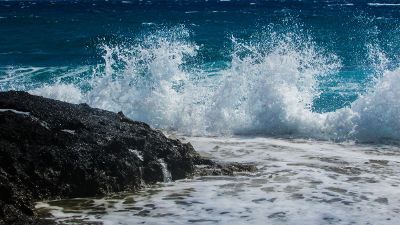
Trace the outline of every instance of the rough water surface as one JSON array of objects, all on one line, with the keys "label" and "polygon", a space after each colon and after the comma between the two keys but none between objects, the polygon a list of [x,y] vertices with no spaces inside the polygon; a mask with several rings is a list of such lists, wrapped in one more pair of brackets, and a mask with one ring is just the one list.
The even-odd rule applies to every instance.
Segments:
[{"label": "rough water surface", "polygon": [[283,139],[234,137],[230,138],[187,138],[203,155],[207,155],[222,161],[238,161],[256,164],[259,170],[254,173],[237,174],[233,177],[220,176],[214,177],[198,177],[192,180],[182,180],[171,183],[162,183],[144,190],[134,196],[129,194],[99,199],[76,199],[61,201],[40,202],[36,206],[38,211],[51,218],[55,217],[60,223],[73,221],[98,222],[104,224],[223,224],[389,224],[397,225],[400,220],[400,181],[398,177],[400,170],[400,152],[398,147],[379,145],[360,145],[352,143],[335,144],[327,142],[318,142],[300,139],[287,140]]},{"label": "rough water surface", "polygon": [[[85,103],[90,106],[115,112],[121,111],[130,119],[144,122],[167,133],[179,133],[206,155],[222,162],[254,162],[260,170],[253,173],[242,173],[232,177],[222,176],[233,171],[210,170],[205,166],[195,179],[170,182],[168,171],[161,167],[165,183],[150,187],[135,195],[116,196],[105,199],[75,199],[38,203],[38,212],[62,222],[91,221],[95,223],[204,224],[400,224],[399,209],[400,75],[400,9],[398,0],[202,0],[165,1],[161,0],[44,1],[0,1],[0,91],[17,90],[73,103]],[[12,108],[3,108],[9,113],[28,113]],[[206,173],[222,175],[209,177]]]},{"label": "rough water surface", "polygon": [[154,127],[169,131],[173,130],[186,135],[253,135],[286,136],[341,141],[353,140],[364,142],[390,143],[400,141],[400,105],[398,101],[400,93],[400,34],[398,6],[394,1],[344,1],[340,0],[318,1],[243,1],[181,1],[174,1],[36,1],[12,1],[0,2],[0,31],[5,37],[0,39],[0,90],[24,90],[37,95],[75,103],[86,103],[91,106],[116,112],[121,111],[131,119],[145,122]]}]

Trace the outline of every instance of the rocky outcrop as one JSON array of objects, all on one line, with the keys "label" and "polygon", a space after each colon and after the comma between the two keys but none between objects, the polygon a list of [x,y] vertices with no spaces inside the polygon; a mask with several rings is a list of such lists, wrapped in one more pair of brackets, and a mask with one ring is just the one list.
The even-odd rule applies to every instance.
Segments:
[{"label": "rocky outcrop", "polygon": [[33,205],[35,201],[49,199],[99,196],[113,192],[128,191],[135,191],[144,185],[162,181],[175,180],[193,176],[232,175],[237,172],[255,172],[255,166],[234,163],[228,164],[220,164],[206,158],[201,157],[193,148],[190,143],[184,144],[179,141],[167,138],[162,132],[152,129],[145,123],[133,121],[125,117],[122,112],[116,113],[92,108],[85,104],[76,105],[32,95],[25,92],[9,91],[11,92],[0,92],[0,224],[36,224],[51,223],[51,221],[40,221],[35,216]]},{"label": "rocky outcrop", "polygon": [[33,202],[36,200],[93,196],[122,191],[135,191],[144,184],[149,184],[164,180],[163,165],[170,171],[172,180],[184,178],[192,175],[195,170],[195,164],[214,164],[209,160],[201,159],[190,144],[184,144],[177,140],[172,140],[165,137],[162,132],[151,129],[147,124],[130,120],[121,113],[114,113],[103,110],[90,108],[87,104],[76,105],[31,95],[25,92],[11,92],[0,92],[0,224],[23,224],[34,223]]}]

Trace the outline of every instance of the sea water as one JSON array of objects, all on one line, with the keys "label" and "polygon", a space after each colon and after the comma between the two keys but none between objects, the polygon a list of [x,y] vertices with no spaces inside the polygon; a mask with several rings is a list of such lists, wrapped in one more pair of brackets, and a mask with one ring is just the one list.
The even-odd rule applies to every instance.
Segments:
[{"label": "sea water", "polygon": [[235,177],[203,177],[163,184],[147,189],[136,195],[111,199],[69,200],[68,204],[57,202],[41,203],[39,208],[50,211],[50,215],[61,220],[80,219],[100,222],[129,224],[142,222],[150,224],[171,223],[228,224],[400,224],[398,185],[400,126],[400,4],[392,0],[261,1],[257,0],[205,1],[110,1],[0,1],[0,90],[24,90],[34,94],[74,103],[87,103],[91,106],[113,111],[123,111],[128,117],[149,123],[152,127],[173,133],[194,144],[197,150],[217,160],[255,163],[260,170],[253,174],[240,174]]},{"label": "sea water", "polygon": [[258,170],[254,173],[244,173],[231,177],[222,176],[200,177],[151,186],[135,194],[124,194],[97,199],[78,199],[43,202],[36,206],[40,214],[47,218],[56,218],[60,224],[88,223],[97,224],[244,224],[394,224],[399,224],[400,203],[400,181],[398,177],[400,170],[400,148],[384,145],[375,146],[349,143],[337,143],[299,139],[226,137],[192,137],[188,139],[200,153],[224,162],[240,162],[256,164]]}]

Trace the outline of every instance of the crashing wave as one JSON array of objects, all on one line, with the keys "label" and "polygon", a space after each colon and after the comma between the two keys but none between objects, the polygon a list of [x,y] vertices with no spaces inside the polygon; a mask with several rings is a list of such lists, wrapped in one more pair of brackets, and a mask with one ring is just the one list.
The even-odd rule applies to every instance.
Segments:
[{"label": "crashing wave", "polygon": [[329,54],[322,49],[318,48],[311,38],[291,33],[280,35],[273,33],[266,41],[239,41],[232,37],[233,49],[228,68],[222,69],[211,75],[199,67],[186,62],[195,57],[200,47],[190,41],[190,32],[183,27],[167,30],[163,30],[146,36],[135,44],[114,46],[104,45],[104,64],[95,70],[93,77],[86,83],[91,87],[87,90],[78,89],[77,85],[67,84],[48,85],[31,91],[32,93],[71,102],[86,102],[92,106],[114,111],[122,111],[131,118],[147,122],[156,127],[168,130],[173,130],[189,135],[259,134],[276,135],[287,135],[312,138],[343,140],[353,139],[361,141],[377,141],[385,139],[400,140],[400,70],[383,72],[370,89],[347,107],[332,112],[320,113],[312,110],[313,102],[321,93],[318,88],[320,77],[334,75],[341,67],[340,60],[333,54]]}]

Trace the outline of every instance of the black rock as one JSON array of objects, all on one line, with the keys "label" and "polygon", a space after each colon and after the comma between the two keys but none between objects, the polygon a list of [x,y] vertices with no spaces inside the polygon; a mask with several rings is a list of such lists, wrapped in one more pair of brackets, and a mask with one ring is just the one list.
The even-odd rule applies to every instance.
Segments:
[{"label": "black rock", "polygon": [[90,108],[87,104],[76,105],[31,95],[25,92],[9,91],[11,92],[0,92],[0,224],[31,224],[36,223],[34,219],[33,202],[38,200],[60,198],[87,197],[107,194],[111,192],[128,191],[135,191],[144,184],[149,184],[164,180],[163,170],[160,159],[165,162],[173,180],[180,179],[193,175],[195,170],[195,164],[213,163],[201,158],[194,150],[190,144],[184,144],[177,140],[171,140],[164,136],[162,132],[151,129],[147,124],[130,120],[121,113],[114,113],[103,110]]}]

